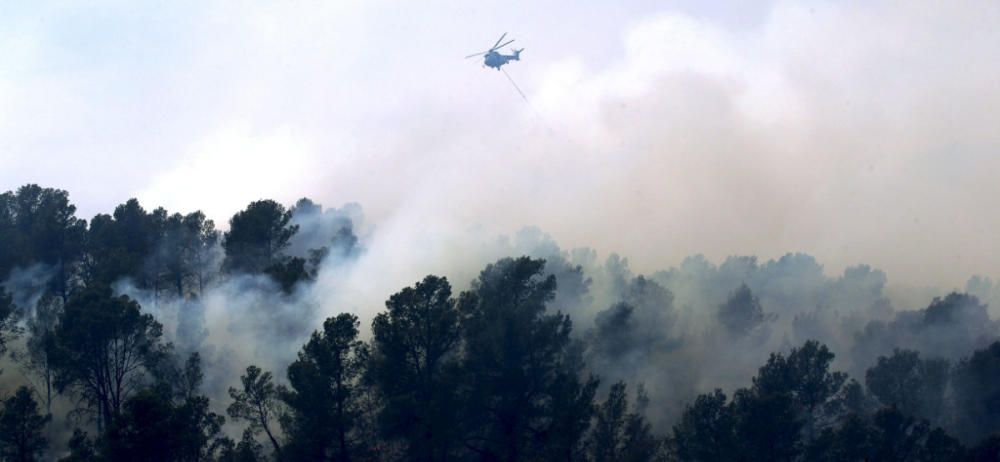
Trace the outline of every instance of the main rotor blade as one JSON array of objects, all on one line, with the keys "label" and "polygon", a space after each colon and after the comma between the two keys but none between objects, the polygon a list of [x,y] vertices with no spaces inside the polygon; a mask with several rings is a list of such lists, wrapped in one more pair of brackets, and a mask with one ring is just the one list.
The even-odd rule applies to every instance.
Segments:
[{"label": "main rotor blade", "polygon": [[503,40],[506,35],[506,31],[497,41],[493,47],[491,48],[497,48],[497,44],[498,44]]},{"label": "main rotor blade", "polygon": [[466,56],[465,58],[467,59],[473,57],[483,55],[489,52],[490,51],[485,51],[483,52],[482,52]]},{"label": "main rotor blade", "polygon": [[514,39],[511,40],[501,45],[499,45],[494,47],[493,50],[501,48],[515,41]]}]

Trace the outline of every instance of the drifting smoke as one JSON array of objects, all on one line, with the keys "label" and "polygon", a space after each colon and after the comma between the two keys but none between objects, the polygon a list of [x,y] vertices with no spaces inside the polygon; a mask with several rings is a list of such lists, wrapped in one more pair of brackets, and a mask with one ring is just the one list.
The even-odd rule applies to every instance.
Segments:
[{"label": "drifting smoke", "polygon": [[[986,58],[1000,46],[999,9],[994,2],[962,1],[944,9],[933,3],[764,2],[706,12],[689,5],[672,10],[639,2],[582,8],[561,0],[513,9],[504,3],[411,5],[376,0],[319,7],[219,5],[165,23],[159,13],[109,7],[105,29],[137,49],[165,50],[129,73],[107,64],[100,72],[75,73],[75,62],[60,66],[67,47],[105,59],[115,56],[58,26],[85,16],[74,8],[40,12],[10,54],[18,71],[0,81],[0,99],[16,118],[2,119],[7,149],[0,181],[9,185],[41,181],[71,190],[86,217],[127,196],[176,210],[201,209],[216,219],[230,215],[254,197],[269,197],[290,205],[303,194],[324,203],[360,202],[384,239],[399,239],[398,247],[427,247],[476,225],[500,235],[527,224],[540,226],[570,248],[586,246],[627,255],[634,268],[648,274],[698,252],[719,263],[729,255],[756,254],[768,260],[789,251],[806,251],[837,272],[858,261],[867,262],[912,285],[955,287],[969,274],[996,274],[997,185],[989,173],[997,170],[998,62]],[[554,131],[545,131],[502,76],[455,60],[491,37],[496,24],[517,24],[513,35],[532,55],[508,69]],[[108,94],[108,82],[125,78],[132,95],[161,94],[163,104],[151,112],[141,99]],[[418,264],[406,257],[426,252],[402,251],[394,267]],[[39,154],[53,160],[43,167],[32,162]],[[104,166],[79,174],[80,164]],[[16,61],[29,50],[41,56]],[[73,147],[97,145],[83,154]],[[553,30],[552,16],[564,27]]]},{"label": "drifting smoke", "polygon": [[23,315],[31,315],[34,308],[44,293],[48,282],[55,274],[55,269],[44,264],[38,263],[25,268],[14,268],[2,285],[13,297],[14,305],[24,310]]},{"label": "drifting smoke", "polygon": [[[228,401],[225,391],[249,363],[274,372],[278,380],[305,340],[328,317],[344,311],[360,315],[363,335],[389,295],[429,274],[445,275],[460,292],[485,265],[505,256],[543,257],[559,288],[549,308],[569,313],[591,368],[608,385],[618,380],[644,384],[651,401],[646,414],[662,431],[698,393],[744,386],[769,355],[818,338],[837,354],[834,367],[861,381],[865,370],[896,347],[955,362],[997,338],[1000,284],[986,276],[973,277],[954,295],[950,289],[972,272],[997,274],[997,183],[997,123],[996,60],[983,59],[1000,46],[997,6],[968,2],[931,15],[887,3],[806,6],[777,1],[757,24],[735,33],[712,21],[674,12],[652,15],[594,39],[617,47],[599,60],[542,50],[581,48],[576,44],[538,46],[540,63],[517,77],[554,131],[542,131],[503,84],[484,80],[480,73],[450,71],[459,49],[422,58],[428,70],[400,86],[400,68],[373,72],[356,64],[372,50],[349,50],[328,64],[332,45],[365,36],[366,21],[331,28],[343,10],[258,12],[243,6],[213,10],[195,41],[206,45],[170,67],[194,75],[214,75],[210,87],[163,73],[179,95],[200,95],[205,101],[169,100],[174,115],[205,127],[169,127],[170,140],[142,139],[157,150],[152,174],[127,174],[149,168],[111,126],[130,111],[95,118],[106,145],[130,148],[101,157],[145,203],[185,209],[204,208],[220,221],[258,193],[290,203],[302,191],[361,202],[327,210],[309,200],[295,203],[288,255],[316,262],[314,279],[285,293],[266,276],[231,275],[209,282],[197,298],[171,298],[126,279],[114,285],[159,319],[178,353],[198,351],[206,364],[205,392],[220,413]],[[55,270],[37,265],[13,270],[4,284],[27,319]],[[116,199],[108,181],[74,172],[75,163],[65,163],[68,188],[86,195],[90,210]],[[10,136],[9,152],[24,154],[0,170],[0,179],[13,184],[40,170],[29,155],[37,137]],[[455,42],[424,13],[419,28],[401,18],[409,13],[395,4],[377,4],[364,15],[417,28],[434,44]],[[60,105],[60,125],[86,128],[87,108],[108,107],[80,96]],[[424,56],[426,44],[388,36],[371,43],[412,56]],[[0,88],[19,88],[26,94],[49,94],[48,82],[29,75]],[[39,118],[0,119],[0,129],[32,135],[49,131],[20,125]],[[34,114],[44,102],[13,99],[11,113]],[[179,107],[220,107],[209,123]],[[549,34],[550,15],[537,14],[536,44]],[[16,364],[3,362],[1,381],[21,381]],[[294,35],[262,33],[282,24],[296,24]],[[750,324],[732,329],[723,313],[735,313]],[[217,198],[218,171],[233,183]],[[219,31],[214,23],[253,24]],[[218,93],[219,82],[246,82]],[[528,222],[540,226],[501,236]],[[347,84],[331,85],[336,74],[347,75]],[[461,35],[481,36],[478,24]]]},{"label": "drifting smoke", "polygon": [[[223,275],[209,282],[197,297],[176,297],[169,291],[144,290],[128,278],[114,283],[114,290],[136,300],[164,326],[165,336],[179,359],[198,351],[204,364],[205,377],[202,392],[211,399],[216,412],[223,413],[229,401],[227,391],[250,363],[274,372],[279,381],[303,344],[324,319],[346,310],[360,316],[364,332],[389,295],[430,273],[449,277],[457,290],[464,290],[485,265],[505,256],[526,255],[546,260],[545,272],[557,278],[557,292],[548,309],[570,314],[576,338],[583,342],[588,370],[602,377],[602,389],[620,380],[643,386],[650,399],[645,413],[658,431],[665,431],[696,396],[720,387],[728,392],[745,386],[771,352],[782,352],[813,338],[825,343],[838,355],[833,366],[859,378],[882,357],[897,348],[915,350],[927,358],[940,358],[954,363],[998,338],[998,323],[990,318],[987,308],[975,295],[952,293],[910,305],[895,302],[886,273],[866,265],[851,266],[838,275],[829,275],[815,258],[799,252],[764,262],[753,256],[731,256],[716,264],[698,254],[648,275],[636,274],[625,257],[614,254],[602,258],[591,248],[564,249],[539,228],[525,228],[510,236],[491,236],[479,230],[451,234],[448,243],[409,250],[408,256],[426,258],[421,266],[400,267],[394,238],[387,239],[373,226],[363,224],[360,205],[326,210],[305,199],[294,206],[291,224],[300,227],[288,246],[290,255],[312,257],[320,255],[313,280],[300,282],[288,293],[266,275]],[[40,265],[14,270],[4,285],[28,320],[54,272]],[[989,278],[972,277],[966,287],[987,300],[996,293]],[[902,300],[920,299],[928,290],[896,289]],[[64,414],[73,409],[72,403],[60,397],[53,408]],[[54,439],[65,442],[70,426],[52,429]],[[7,374],[2,377],[7,387],[30,376]],[[230,422],[226,431],[235,437],[243,426]],[[7,371],[18,371],[19,364],[3,363]],[[359,237],[353,231],[359,229],[368,230]],[[450,257],[436,262],[434,255]]]}]

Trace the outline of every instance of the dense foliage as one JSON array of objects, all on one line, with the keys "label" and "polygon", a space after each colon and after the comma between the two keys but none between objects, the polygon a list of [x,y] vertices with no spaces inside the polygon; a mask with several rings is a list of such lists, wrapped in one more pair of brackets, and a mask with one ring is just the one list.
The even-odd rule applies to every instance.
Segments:
[{"label": "dense foliage", "polygon": [[[664,424],[642,382],[653,375],[635,364],[652,367],[676,345],[663,331],[681,323],[669,285],[684,274],[633,277],[617,259],[608,261],[611,302],[584,326],[575,326],[574,308],[587,298],[591,280],[565,261],[527,257],[502,258],[485,267],[466,290],[455,292],[447,278],[431,275],[391,295],[368,329],[350,312],[330,317],[314,330],[285,370],[266,370],[254,364],[241,364],[222,403],[205,395],[202,357],[196,349],[169,343],[160,318],[121,289],[124,283],[163,299],[197,300],[215,281],[247,276],[285,298],[314,281],[326,258],[349,258],[360,251],[351,221],[340,214],[325,222],[320,207],[304,198],[289,210],[274,201],[256,201],[234,216],[223,234],[200,212],[173,215],[160,208],[148,213],[133,199],[87,222],[78,218],[66,192],[29,185],[0,195],[0,280],[13,280],[25,271],[44,272],[42,293],[22,306],[0,285],[0,354],[7,355],[33,386],[0,391],[0,460],[133,461],[609,461],[998,460],[1000,445],[1000,332],[955,362],[898,343],[855,379],[834,368],[835,353],[824,343],[809,338],[769,355],[745,387],[698,394]],[[953,293],[912,316],[867,325],[857,335],[860,347],[873,348],[879,332],[932,333],[966,318],[988,331],[992,323],[975,297]],[[732,281],[713,315],[728,349],[761,338],[775,318],[746,282]],[[72,408],[66,416],[52,409],[54,394],[66,398]],[[57,442],[55,421],[74,432]],[[300,230],[308,230],[309,240],[294,240]],[[733,261],[733,265],[749,269],[755,262]]]}]

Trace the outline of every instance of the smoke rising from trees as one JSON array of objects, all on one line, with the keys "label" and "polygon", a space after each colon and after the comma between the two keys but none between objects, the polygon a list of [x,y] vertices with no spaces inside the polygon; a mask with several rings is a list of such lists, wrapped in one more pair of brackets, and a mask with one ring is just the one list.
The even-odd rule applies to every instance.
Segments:
[{"label": "smoke rising from trees", "polygon": [[[135,199],[87,222],[76,218],[67,193],[30,185],[2,194],[0,232],[19,245],[5,249],[0,338],[7,349],[0,382],[9,391],[26,384],[33,402],[11,401],[13,416],[43,427],[30,444],[45,440],[45,451],[91,452],[126,458],[167,444],[171,450],[309,459],[321,454],[437,460],[443,454],[504,454],[508,457],[638,457],[644,461],[656,454],[698,458],[706,451],[763,451],[773,443],[791,460],[830,444],[879,453],[844,439],[852,432],[881,432],[887,424],[909,427],[921,452],[974,446],[1000,429],[997,413],[981,404],[993,394],[990,381],[999,329],[984,301],[966,292],[945,293],[916,306],[898,305],[887,274],[862,263],[830,276],[812,256],[794,252],[766,262],[752,256],[732,256],[717,264],[697,255],[648,275],[636,274],[625,257],[613,254],[601,259],[592,249],[564,249],[538,228],[525,228],[511,237],[490,237],[471,231],[451,246],[465,250],[455,260],[427,262],[438,275],[399,282],[421,251],[393,255],[381,245],[379,224],[364,224],[360,205],[326,210],[306,198],[287,208],[275,201],[254,201],[221,227],[199,212],[171,213],[161,208],[149,212]],[[699,448],[703,425],[729,433],[731,447]],[[176,429],[178,441],[157,441],[144,422],[152,415]],[[991,279],[975,275],[966,286],[983,297],[994,297]],[[333,389],[314,390],[316,380],[336,379]],[[541,444],[535,431],[553,435]]]}]

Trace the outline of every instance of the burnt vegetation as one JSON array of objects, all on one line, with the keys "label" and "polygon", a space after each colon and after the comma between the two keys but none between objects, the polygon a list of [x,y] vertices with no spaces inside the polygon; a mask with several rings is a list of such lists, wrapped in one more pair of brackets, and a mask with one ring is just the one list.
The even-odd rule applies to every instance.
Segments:
[{"label": "burnt vegetation", "polygon": [[[506,250],[510,255],[487,264],[470,283],[456,289],[445,276],[430,275],[388,296],[383,310],[366,320],[353,311],[314,321],[305,296],[326,268],[348,265],[364,253],[357,205],[327,210],[305,198],[289,208],[270,200],[253,201],[221,230],[201,212],[147,211],[134,199],[89,220],[79,219],[66,191],[27,185],[0,195],[0,387],[0,460],[133,461],[797,461],[814,460],[947,461],[1000,459],[1000,331],[984,303],[997,294],[989,279],[973,278],[968,293],[948,293],[920,309],[896,310],[884,294],[885,274],[861,264],[829,279],[811,256],[794,254],[760,264],[754,257],[732,257],[717,266],[697,256],[674,268],[647,276],[631,274],[627,261],[616,256],[597,264],[592,250],[563,251],[537,231],[525,230]],[[238,281],[240,293],[268,294],[265,302],[249,305],[267,313],[231,312],[257,321],[260,345],[242,346],[259,352],[278,336],[298,342],[297,353],[282,364],[240,362],[216,343],[205,319],[205,299],[224,297],[212,291]]]}]

